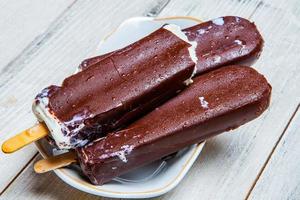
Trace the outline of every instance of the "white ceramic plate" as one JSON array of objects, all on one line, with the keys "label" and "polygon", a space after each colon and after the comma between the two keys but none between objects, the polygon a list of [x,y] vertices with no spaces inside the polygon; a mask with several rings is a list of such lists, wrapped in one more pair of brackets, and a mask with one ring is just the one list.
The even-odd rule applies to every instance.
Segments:
[{"label": "white ceramic plate", "polygon": [[[201,143],[182,150],[172,157],[167,159],[158,161],[133,171],[101,186],[97,186],[93,185],[84,177],[79,168],[79,166],[75,165],[65,168],[59,169],[54,171],[64,182],[82,191],[96,195],[108,197],[123,198],[147,198],[161,195],[173,189],[182,179],[186,174],[200,153],[205,143]],[[182,29],[196,24],[200,22],[200,20],[188,17],[175,17],[156,19],[146,17],[130,18],[124,22],[114,31],[103,40],[92,56],[107,53],[128,45],[144,37],[155,30],[161,27],[163,24],[170,23],[179,25]],[[43,157],[48,157],[54,154],[63,153],[52,148],[44,138],[35,143]]]}]

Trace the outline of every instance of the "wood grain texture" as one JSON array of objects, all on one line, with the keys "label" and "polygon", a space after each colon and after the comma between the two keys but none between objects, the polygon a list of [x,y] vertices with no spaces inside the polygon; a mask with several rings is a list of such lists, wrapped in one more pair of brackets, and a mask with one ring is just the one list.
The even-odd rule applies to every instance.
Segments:
[{"label": "wood grain texture", "polygon": [[[110,200],[107,198],[101,198],[75,189],[70,186],[59,179],[53,172],[47,173],[42,176],[40,174],[36,174],[33,170],[32,162],[25,170],[16,180],[6,191],[0,198],[0,199],[15,200],[31,200],[35,199],[52,200],[56,199],[57,200],[72,200],[76,199],[93,200],[93,199]],[[35,162],[42,158],[38,156],[32,161]]]},{"label": "wood grain texture", "polygon": [[228,0],[210,0],[212,1],[204,0],[195,0],[191,1],[179,0],[172,0],[165,8],[160,14],[159,16],[172,16],[176,15],[189,16],[197,17],[203,20],[208,20],[222,16],[230,15],[234,15],[247,18],[254,12],[259,5],[261,1],[254,0],[250,1]]},{"label": "wood grain texture", "polygon": [[[102,38],[126,19],[134,16],[145,15],[154,7],[162,4],[166,1],[158,0],[154,0],[143,2],[138,0],[130,1],[130,3],[121,0],[117,1],[104,0],[100,1],[95,0],[93,1],[77,1],[54,22],[48,28],[42,39],[36,47],[35,43],[31,48],[30,52],[25,52],[25,55],[19,55],[17,59],[10,65],[9,70],[2,70],[0,74],[0,141],[1,141],[30,126],[37,121],[31,111],[31,106],[34,96],[43,88],[51,84],[58,84],[67,76],[73,73],[80,62],[92,52],[93,52],[100,40]],[[33,146],[28,146],[21,151],[11,155],[4,155],[1,151],[0,156],[0,169],[2,174],[6,174],[0,180],[0,191],[2,191],[30,159],[32,158],[36,151]]]},{"label": "wood grain texture", "polygon": [[293,200],[300,199],[300,153],[299,149],[300,133],[299,127],[300,123],[300,111],[298,108],[298,112],[295,115],[282,139],[281,139],[270,160],[251,193],[248,199],[255,199],[276,200],[289,199]]},{"label": "wood grain texture", "polygon": [[71,6],[74,0],[57,1],[55,0],[46,1],[32,0],[25,0],[21,1],[15,0],[8,1],[0,1],[0,10],[1,8],[0,17],[0,30],[1,28],[0,37],[0,48],[1,52],[0,57],[0,70],[9,70],[10,66],[13,62],[15,58],[19,56],[22,53],[29,50],[28,48],[34,44],[38,46],[38,42],[42,39],[44,33],[47,29],[50,24],[54,21],[66,10]]}]

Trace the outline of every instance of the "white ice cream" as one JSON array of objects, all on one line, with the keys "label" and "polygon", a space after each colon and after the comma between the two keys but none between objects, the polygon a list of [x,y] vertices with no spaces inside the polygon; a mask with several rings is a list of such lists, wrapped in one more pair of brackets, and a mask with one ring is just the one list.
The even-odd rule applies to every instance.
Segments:
[{"label": "white ice cream", "polygon": [[214,19],[212,21],[213,24],[221,26],[224,25],[224,21],[223,17],[218,18]]},{"label": "white ice cream", "polygon": [[196,73],[197,69],[196,65],[198,60],[197,55],[196,57],[196,52],[197,42],[195,41],[190,41],[184,33],[179,26],[172,24],[167,24],[169,25],[165,25],[163,28],[169,31],[178,37],[182,40],[190,44],[191,46],[188,48],[189,54],[192,60],[195,64],[195,65],[192,75],[191,73],[191,77],[184,82],[187,85],[191,84],[193,82],[192,79]]},{"label": "white ice cream", "polygon": [[208,107],[209,103],[205,100],[205,98],[201,96],[200,98],[199,96],[200,103],[202,108],[206,109],[210,108]]},{"label": "white ice cream", "polygon": [[[53,114],[50,112],[48,107],[49,101],[48,97],[44,97],[38,98],[39,102],[39,103],[34,102],[32,109],[36,116],[40,122],[44,122],[47,126],[50,132],[50,135],[54,140],[57,146],[61,149],[67,149],[74,148],[74,140],[72,144],[71,141],[71,137],[62,133],[62,130],[65,130],[68,134],[68,130],[65,125],[65,124],[61,123],[59,119]],[[75,141],[75,144],[82,145],[86,144],[89,141],[85,140],[80,140],[82,141]],[[78,127],[79,130],[85,126],[83,124]],[[42,91],[46,93],[49,91],[45,90],[47,91]]]}]

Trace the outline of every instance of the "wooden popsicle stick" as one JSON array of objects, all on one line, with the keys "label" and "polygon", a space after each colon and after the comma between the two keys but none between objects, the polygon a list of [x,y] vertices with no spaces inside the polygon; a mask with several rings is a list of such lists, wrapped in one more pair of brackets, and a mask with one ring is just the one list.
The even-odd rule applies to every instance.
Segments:
[{"label": "wooden popsicle stick", "polygon": [[34,165],[34,171],[37,173],[43,173],[57,169],[63,167],[70,165],[72,163],[78,162],[77,161],[77,157],[74,151],[71,151],[60,155],[51,157],[37,161]]},{"label": "wooden popsicle stick", "polygon": [[2,151],[5,153],[12,153],[31,143],[40,139],[48,135],[49,132],[45,124],[41,123],[39,123],[34,126],[26,130],[25,130],[18,134],[12,137],[5,141],[2,145]]}]

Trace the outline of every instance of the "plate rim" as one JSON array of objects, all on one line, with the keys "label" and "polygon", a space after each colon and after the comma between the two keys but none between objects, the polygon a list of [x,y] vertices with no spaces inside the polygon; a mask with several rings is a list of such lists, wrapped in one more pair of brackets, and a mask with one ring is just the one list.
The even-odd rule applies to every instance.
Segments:
[{"label": "plate rim", "polygon": [[[96,190],[102,193],[100,194],[105,194],[105,197],[121,198],[142,198],[140,197],[146,198],[158,196],[163,194],[171,190],[178,185],[178,184],[182,179],[185,175],[187,171],[191,168],[194,162],[202,150],[204,146],[206,141],[196,144],[191,155],[187,160],[177,175],[173,179],[163,186],[155,189],[138,192],[121,192],[100,188],[97,186],[72,176],[68,174],[64,168],[53,170],[56,175],[65,182],[71,186],[82,191],[93,194],[99,196],[99,193],[93,191]],[[49,157],[44,148],[38,141],[35,144],[39,152],[44,159]],[[76,182],[81,188],[76,187],[72,181]],[[126,194],[128,196],[122,196]]]}]

